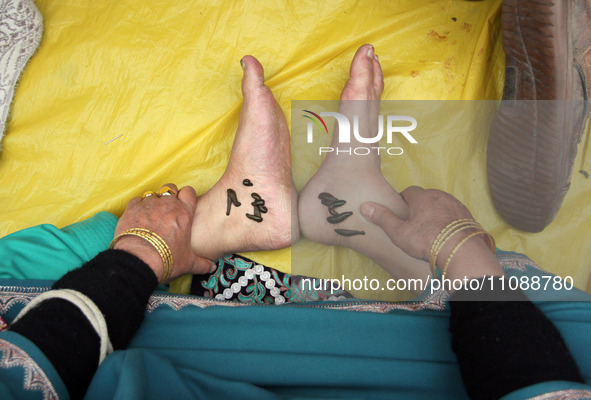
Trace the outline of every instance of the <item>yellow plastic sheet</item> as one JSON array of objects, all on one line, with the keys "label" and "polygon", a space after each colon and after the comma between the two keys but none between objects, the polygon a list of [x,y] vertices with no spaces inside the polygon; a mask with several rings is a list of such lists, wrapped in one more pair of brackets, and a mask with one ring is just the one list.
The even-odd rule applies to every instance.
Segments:
[{"label": "yellow plastic sheet", "polygon": [[[267,81],[290,121],[290,100],[337,99],[347,76],[350,61],[359,44],[373,43],[386,75],[384,99],[500,99],[505,67],[501,41],[500,0],[478,2],[433,0],[366,1],[201,1],[197,2],[108,0],[102,2],[37,0],[37,5],[44,17],[45,31],[41,46],[26,69],[17,91],[0,158],[0,236],[44,222],[62,226],[88,218],[102,209],[120,215],[128,199],[167,182],[194,186],[199,194],[206,191],[221,177],[228,159],[238,121],[241,102],[239,58],[248,53],[257,57],[265,67]],[[478,145],[464,150],[474,153],[476,167],[468,179],[457,159],[443,155],[436,158],[413,154],[412,168],[401,168],[399,182],[392,182],[399,191],[410,184],[447,189],[466,203],[478,220],[495,235],[499,247],[526,253],[549,272],[573,276],[576,285],[586,290],[590,281],[591,259],[589,216],[590,181],[577,171],[589,164],[581,144],[570,191],[556,220],[541,234],[526,234],[510,228],[496,215],[487,191],[485,165],[486,128],[466,133],[480,136],[467,142]],[[247,255],[260,262],[289,272],[291,251],[287,250]]]}]

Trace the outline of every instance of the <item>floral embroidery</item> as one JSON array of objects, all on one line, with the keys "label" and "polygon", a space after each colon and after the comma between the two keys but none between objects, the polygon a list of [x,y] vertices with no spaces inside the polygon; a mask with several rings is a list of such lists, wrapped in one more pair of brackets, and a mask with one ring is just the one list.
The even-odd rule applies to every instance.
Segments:
[{"label": "floral embroidery", "polygon": [[44,400],[58,399],[59,397],[51,382],[45,373],[37,363],[25,352],[17,346],[7,341],[0,339],[0,353],[2,353],[2,357],[0,360],[0,368],[10,368],[21,367],[25,370],[23,386],[25,390],[36,391],[42,391]]},{"label": "floral embroidery", "polygon": [[[442,311],[445,307],[445,303],[448,296],[446,292],[440,291],[422,301],[398,303],[393,303],[381,301],[360,301],[354,299],[350,301],[312,302],[296,304],[298,306],[308,308],[314,308],[364,312],[386,313],[396,310],[416,311],[427,310]],[[203,308],[214,306],[235,307],[262,306],[274,306],[269,303],[263,303],[251,304],[193,296],[159,293],[151,296],[146,309],[149,314],[159,307],[165,305],[177,311],[189,306]]]},{"label": "floral embroidery", "polygon": [[0,286],[0,315],[4,315],[9,309],[18,304],[25,306],[36,296],[49,290],[49,287],[29,287],[7,286]]},{"label": "floral embroidery", "polygon": [[[449,297],[448,293],[442,290],[437,291],[418,301],[394,303],[379,301],[360,301],[356,299],[335,302],[330,300],[342,300],[351,295],[346,292],[330,294],[330,292],[314,290],[314,286],[304,288],[301,282],[304,277],[287,274],[271,269],[239,256],[228,256],[217,261],[219,266],[214,274],[193,276],[192,296],[188,296],[157,292],[150,297],[145,311],[151,312],[164,304],[177,311],[188,306],[203,308],[213,306],[245,306],[254,304],[265,305],[277,304],[276,298],[281,295],[286,303],[307,303],[303,306],[314,308],[335,309],[352,311],[385,313],[395,310],[417,311],[424,310],[443,310]],[[51,288],[35,287],[0,286],[0,315],[4,315],[9,309],[18,304],[26,305],[33,298]],[[526,256],[516,253],[498,251],[497,256],[504,268],[525,270],[526,266],[539,269],[537,265]],[[218,295],[225,292],[230,295],[229,302],[225,297],[222,301]],[[240,287],[239,292],[233,292]]]},{"label": "floral embroidery", "polygon": [[565,390],[548,393],[537,396],[530,399],[531,400],[576,400],[591,399],[591,391],[587,390],[578,390],[572,389],[574,390]]},{"label": "floral embroidery", "polygon": [[[307,278],[303,276],[291,276],[291,288],[286,292],[286,296],[290,298],[292,302],[305,302],[342,300],[348,298],[352,298],[352,296],[347,292],[343,290],[334,291],[330,292],[325,290],[315,289],[318,288],[322,288],[324,283],[324,279],[316,278]],[[311,280],[306,284],[303,279]]]},{"label": "floral embroidery", "polygon": [[[224,257],[218,260],[218,268],[212,275],[194,275],[191,294],[215,299],[251,304],[279,304],[287,303],[345,299],[353,297],[348,293],[344,291],[331,292],[310,288],[304,289],[301,277],[297,277],[266,267],[246,258],[236,255]],[[313,279],[314,283],[321,280]],[[312,285],[320,287],[323,285]]]},{"label": "floral embroidery", "polygon": [[528,266],[537,270],[543,270],[538,265],[533,262],[530,258],[522,254],[513,252],[505,251],[497,251],[497,258],[499,262],[504,269],[512,269],[521,271],[525,271],[527,266]]}]

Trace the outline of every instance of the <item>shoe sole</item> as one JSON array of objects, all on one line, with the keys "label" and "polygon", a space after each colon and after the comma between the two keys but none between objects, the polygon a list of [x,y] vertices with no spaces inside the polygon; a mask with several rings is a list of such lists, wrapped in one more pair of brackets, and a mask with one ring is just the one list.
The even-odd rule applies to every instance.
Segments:
[{"label": "shoe sole", "polygon": [[487,148],[487,160],[488,182],[493,202],[500,215],[513,226],[524,231],[541,232],[555,217],[569,188],[576,148],[583,130],[582,118],[586,104],[582,101],[573,101],[573,85],[580,84],[580,78],[573,65],[573,50],[571,40],[571,7],[568,1],[504,0],[502,9],[503,43],[506,56],[506,73],[503,100],[493,120]]}]

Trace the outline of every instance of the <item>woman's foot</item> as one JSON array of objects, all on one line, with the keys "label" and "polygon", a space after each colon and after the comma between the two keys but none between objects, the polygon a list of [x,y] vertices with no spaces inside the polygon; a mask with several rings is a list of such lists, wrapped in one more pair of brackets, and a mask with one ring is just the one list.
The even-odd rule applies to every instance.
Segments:
[{"label": "woman's foot", "polygon": [[[367,256],[396,278],[401,279],[419,278],[425,280],[431,275],[428,266],[425,262],[410,257],[395,246],[379,227],[366,220],[360,213],[359,208],[364,201],[371,201],[385,205],[401,217],[406,217],[408,212],[406,203],[384,178],[380,169],[380,156],[375,152],[369,155],[358,155],[332,152],[328,153],[320,168],[303,189],[300,194],[298,211],[301,234],[311,240],[328,245],[337,245],[351,248]],[[363,45],[356,53],[351,64],[350,77],[343,90],[339,107],[339,113],[344,114],[352,121],[355,114],[359,117],[359,130],[362,136],[371,137],[376,135],[380,98],[384,87],[382,71],[378,60],[371,45]],[[350,212],[353,214],[338,223],[329,223],[326,219]],[[321,193],[327,193],[339,200],[345,200],[346,204],[336,207],[328,207],[331,201],[328,195]],[[338,128],[333,135],[332,147],[337,148],[345,145],[338,143]],[[345,147],[363,146],[352,135],[351,143],[347,143]],[[341,230],[355,231],[353,236],[343,236]],[[324,204],[318,195],[327,199]]]},{"label": "woman's foot", "polygon": [[214,260],[224,255],[240,252],[280,249],[289,246],[300,234],[296,223],[292,233],[292,197],[298,194],[292,189],[291,172],[290,138],[287,123],[283,112],[275,100],[271,91],[264,83],[263,67],[253,56],[245,56],[241,61],[244,71],[242,83],[243,101],[238,128],[226,170],[215,186],[198,199],[192,231],[192,249],[196,254]]}]

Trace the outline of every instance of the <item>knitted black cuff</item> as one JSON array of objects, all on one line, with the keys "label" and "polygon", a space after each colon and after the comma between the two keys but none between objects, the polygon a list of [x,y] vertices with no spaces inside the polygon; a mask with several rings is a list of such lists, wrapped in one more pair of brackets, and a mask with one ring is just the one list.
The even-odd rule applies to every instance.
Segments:
[{"label": "knitted black cuff", "polygon": [[[496,399],[521,388],[546,381],[557,380],[583,382],[577,366],[558,330],[546,316],[518,290],[511,293],[496,293],[487,287],[478,295],[492,301],[464,301],[475,294],[465,290],[456,291],[450,298],[450,329],[452,336],[452,349],[456,353],[465,387],[471,399]],[[508,298],[514,301],[493,301]]]},{"label": "knitted black cuff", "polygon": [[[135,256],[120,250],[106,250],[80,268],[68,273],[54,284],[53,289],[72,289],[82,293],[92,300],[101,311],[105,317],[111,342],[114,349],[122,349],[126,347],[142,322],[146,305],[150,295],[157,286],[157,278],[148,265]],[[15,323],[9,329],[26,337],[38,346],[52,363],[68,389],[71,398],[83,398],[98,365],[99,355],[99,337],[87,319],[76,306],[65,300],[59,299],[47,299],[31,310]]]},{"label": "knitted black cuff", "polygon": [[121,250],[108,250],[101,253],[82,267],[68,273],[54,284],[53,289],[71,289],[79,291],[91,299],[103,313],[105,317],[112,345],[115,350],[125,348],[143,321],[144,311],[150,295],[157,286],[157,278],[151,269],[140,258]]},{"label": "knitted black cuff", "polygon": [[99,358],[99,337],[86,317],[81,313],[79,308],[66,300],[58,299],[48,299],[32,309],[16,322],[11,325],[9,329],[31,340],[45,355],[51,362],[64,383],[72,399],[82,399],[98,366]]}]

